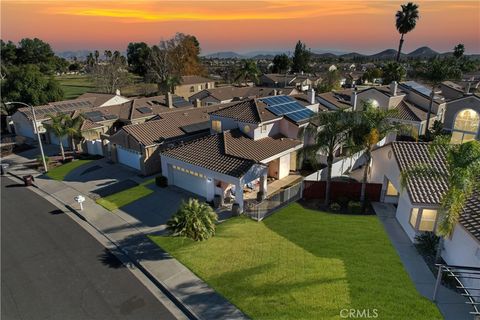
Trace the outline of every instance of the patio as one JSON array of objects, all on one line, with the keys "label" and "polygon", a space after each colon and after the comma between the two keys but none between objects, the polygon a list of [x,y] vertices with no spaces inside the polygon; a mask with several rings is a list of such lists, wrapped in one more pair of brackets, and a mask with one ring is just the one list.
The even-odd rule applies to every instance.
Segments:
[{"label": "patio", "polygon": [[[267,182],[267,192],[266,197],[270,197],[279,191],[301,180],[302,176],[298,174],[291,174],[281,179],[277,179],[271,180]],[[244,188],[244,200],[256,199],[260,187],[256,186],[255,190]]]}]

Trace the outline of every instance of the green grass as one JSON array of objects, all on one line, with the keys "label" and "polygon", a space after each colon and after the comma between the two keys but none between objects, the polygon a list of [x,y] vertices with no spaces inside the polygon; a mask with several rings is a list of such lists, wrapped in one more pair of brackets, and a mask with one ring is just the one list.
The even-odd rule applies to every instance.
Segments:
[{"label": "green grass", "polygon": [[64,91],[64,99],[74,99],[86,92],[92,92],[96,91],[95,85],[91,79],[86,75],[64,75],[60,76],[55,77],[60,83],[61,86]]},{"label": "green grass", "polygon": [[377,308],[378,319],[442,319],[436,305],[422,297],[416,290],[376,216],[335,215],[306,209],[295,202],[261,222],[256,222],[247,218],[233,218],[219,225],[215,237],[203,242],[194,242],[185,238],[162,236],[149,236],[153,241],[171,254],[253,319],[341,319],[340,314],[341,309],[370,309],[370,315]]},{"label": "green grass", "polygon": [[101,205],[109,211],[113,211],[121,207],[138,200],[154,192],[152,189],[148,188],[148,185],[154,183],[154,179],[150,179],[137,186],[133,187],[111,195],[96,200],[96,203]]},{"label": "green grass", "polygon": [[70,162],[54,168],[48,171],[47,176],[55,180],[63,181],[68,174],[75,169],[83,165],[88,163],[93,160],[77,160]]}]

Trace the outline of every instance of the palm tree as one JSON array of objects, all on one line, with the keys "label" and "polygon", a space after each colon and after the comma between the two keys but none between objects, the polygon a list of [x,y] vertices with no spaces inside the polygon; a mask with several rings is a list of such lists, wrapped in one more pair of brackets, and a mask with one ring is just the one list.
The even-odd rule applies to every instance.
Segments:
[{"label": "palm tree", "polygon": [[65,161],[65,154],[63,144],[63,140],[68,134],[65,125],[65,115],[63,114],[55,115],[52,114],[48,115],[51,120],[52,121],[44,123],[45,128],[51,132],[53,132],[55,135],[59,140],[60,148],[61,152],[62,160]]},{"label": "palm tree", "polygon": [[441,199],[440,221],[436,233],[441,237],[437,249],[436,261],[439,262],[443,246],[444,238],[452,235],[466,202],[470,199],[476,190],[480,190],[480,142],[475,140],[460,144],[449,144],[449,137],[439,137],[430,145],[430,157],[434,158],[445,155],[446,173],[439,168],[423,164],[419,164],[411,169],[401,173],[401,185],[403,189],[411,179],[415,177],[419,177],[431,179],[447,178],[448,189]]},{"label": "palm tree", "polygon": [[399,82],[403,81],[405,77],[406,73],[405,69],[400,63],[396,62],[388,62],[382,69],[382,79],[384,84],[389,84],[394,81]]},{"label": "palm tree", "polygon": [[430,101],[427,114],[426,125],[426,137],[428,141],[430,138],[430,128],[429,128],[432,109],[435,97],[435,88],[440,85],[440,83],[448,79],[456,79],[461,76],[461,72],[457,65],[448,60],[444,59],[435,58],[428,62],[421,65],[418,74],[420,78],[422,78],[431,84],[432,89],[430,95]]},{"label": "palm tree", "polygon": [[326,163],[327,167],[326,187],[324,203],[325,207],[328,207],[330,200],[331,179],[333,162],[336,152],[349,141],[352,115],[352,113],[343,111],[334,111],[332,112],[322,112],[315,115],[311,120],[309,125],[308,125],[305,133],[302,132],[301,135],[307,134],[307,137],[313,137],[313,144],[304,148],[304,152],[306,156],[315,168],[319,167],[319,161],[317,157],[317,152],[320,151],[327,155]]},{"label": "palm tree", "polygon": [[65,131],[70,138],[71,140],[72,149],[74,156],[76,152],[75,143],[75,138],[79,136],[80,136],[80,128],[82,124],[84,119],[82,115],[73,118],[69,115],[65,115],[64,120]]},{"label": "palm tree", "polygon": [[400,56],[404,40],[404,35],[414,29],[417,21],[419,17],[418,5],[410,2],[405,5],[401,5],[401,10],[397,11],[396,16],[396,27],[401,36],[399,44],[399,48],[397,54],[396,61],[398,62],[400,60]]},{"label": "palm tree", "polygon": [[363,111],[357,111],[354,115],[355,121],[352,133],[352,139],[353,145],[351,148],[352,151],[363,151],[363,154],[365,161],[362,183],[360,200],[362,204],[362,213],[365,212],[366,206],[366,187],[370,166],[370,162],[372,158],[372,152],[377,144],[388,134],[396,131],[400,129],[399,125],[393,123],[391,120],[396,114],[396,110],[381,110],[368,103],[364,103],[363,107]]},{"label": "palm tree", "polygon": [[242,80],[246,82],[249,80],[258,83],[260,71],[257,66],[256,62],[252,60],[245,60],[243,65],[238,72],[237,76],[235,77],[235,81],[236,81]]},{"label": "palm tree", "polygon": [[173,236],[183,236],[198,241],[206,240],[215,234],[215,225],[218,219],[217,215],[207,203],[200,202],[196,199],[190,198],[187,202],[183,202],[178,210],[167,223],[167,229],[171,232]]}]

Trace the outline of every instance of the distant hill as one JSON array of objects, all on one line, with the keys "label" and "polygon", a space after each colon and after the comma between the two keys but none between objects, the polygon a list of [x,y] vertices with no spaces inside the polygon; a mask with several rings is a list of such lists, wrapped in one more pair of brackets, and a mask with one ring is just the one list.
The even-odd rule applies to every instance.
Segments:
[{"label": "distant hill", "polygon": [[332,53],[312,53],[313,57],[327,59],[333,59],[338,57],[338,56]]},{"label": "distant hill", "polygon": [[439,55],[439,53],[435,51],[428,47],[424,46],[423,46],[407,54],[407,57],[412,58],[430,58]]},{"label": "distant hill", "polygon": [[207,58],[224,59],[243,58],[245,57],[235,52],[227,51],[229,52],[218,52],[206,55],[204,56]]},{"label": "distant hill", "polygon": [[[396,58],[397,52],[395,49],[387,49],[385,50],[380,52],[369,56],[370,58],[375,59],[385,60],[394,59]],[[406,55],[402,54],[401,54],[402,57]]]},{"label": "distant hill", "polygon": [[60,57],[67,59],[72,59],[75,57],[79,60],[85,60],[88,55],[91,51],[92,50],[78,50],[76,51],[68,51],[56,52],[55,54]]},{"label": "distant hill", "polygon": [[357,58],[366,57],[365,55],[355,52],[351,52],[353,53],[348,53],[340,55],[339,57],[346,59],[352,59]]}]

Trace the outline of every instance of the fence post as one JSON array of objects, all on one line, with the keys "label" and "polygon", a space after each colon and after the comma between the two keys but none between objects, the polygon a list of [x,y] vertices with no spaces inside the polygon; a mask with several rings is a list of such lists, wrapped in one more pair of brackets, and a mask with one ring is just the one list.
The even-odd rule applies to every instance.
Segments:
[{"label": "fence post", "polygon": [[434,301],[432,302],[436,302],[436,299],[439,287],[440,287],[443,269],[443,265],[439,265],[439,267],[436,280],[433,296],[432,300]]}]

